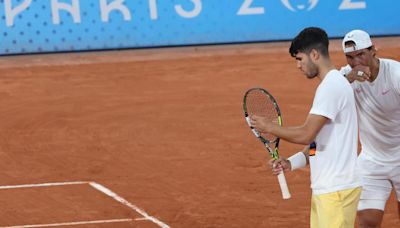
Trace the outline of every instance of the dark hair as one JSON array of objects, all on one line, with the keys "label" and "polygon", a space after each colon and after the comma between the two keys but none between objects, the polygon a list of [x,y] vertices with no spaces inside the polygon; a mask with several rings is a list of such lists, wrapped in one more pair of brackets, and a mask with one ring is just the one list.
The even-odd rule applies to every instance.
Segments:
[{"label": "dark hair", "polygon": [[304,29],[293,39],[293,40],[289,49],[289,53],[290,53],[292,57],[295,57],[298,52],[301,52],[309,54],[310,53],[312,49],[316,49],[318,51],[324,56],[329,56],[328,48],[329,46],[329,40],[327,34],[323,29],[315,27],[309,27]]}]

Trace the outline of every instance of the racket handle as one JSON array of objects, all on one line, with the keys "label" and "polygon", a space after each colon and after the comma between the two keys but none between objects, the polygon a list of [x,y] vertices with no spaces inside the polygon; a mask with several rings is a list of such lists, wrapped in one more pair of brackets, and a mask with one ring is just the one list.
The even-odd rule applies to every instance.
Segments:
[{"label": "racket handle", "polygon": [[279,184],[281,189],[283,199],[290,199],[291,197],[285,177],[283,170],[277,177],[278,177]]}]

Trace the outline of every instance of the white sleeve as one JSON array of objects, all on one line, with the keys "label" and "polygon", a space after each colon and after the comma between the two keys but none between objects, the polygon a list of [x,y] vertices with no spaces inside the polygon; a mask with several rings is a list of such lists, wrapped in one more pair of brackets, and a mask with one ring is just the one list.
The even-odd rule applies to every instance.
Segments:
[{"label": "white sleeve", "polygon": [[345,97],[341,91],[337,91],[337,87],[329,86],[324,86],[326,87],[319,88],[316,93],[310,113],[311,114],[323,116],[330,119],[331,120],[335,120],[335,119],[338,114],[343,108],[343,106]]},{"label": "white sleeve", "polygon": [[351,73],[352,67],[351,69],[350,65],[346,65],[346,66],[341,67],[339,71],[342,75],[345,75],[349,73],[350,71]]},{"label": "white sleeve", "polygon": [[395,89],[396,94],[400,96],[400,68],[398,68],[393,71],[391,76],[392,80],[392,84],[394,91]]}]

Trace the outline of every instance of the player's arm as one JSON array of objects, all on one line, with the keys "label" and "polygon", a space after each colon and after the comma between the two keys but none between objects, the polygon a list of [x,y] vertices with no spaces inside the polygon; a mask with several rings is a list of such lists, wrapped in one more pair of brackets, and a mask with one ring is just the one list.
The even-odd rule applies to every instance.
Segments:
[{"label": "player's arm", "polygon": [[[400,67],[398,67],[396,71],[395,69],[391,74],[392,80],[391,78],[391,83],[394,89],[396,94],[399,96],[400,96]],[[400,209],[399,211],[399,216],[400,214]]]},{"label": "player's arm", "polygon": [[307,166],[309,163],[309,156],[310,148],[313,145],[309,145],[305,147],[302,151],[298,152],[287,159],[280,157],[280,158],[276,160],[272,159],[269,161],[269,163],[272,169],[272,174],[276,175],[280,174],[283,170],[284,172],[291,171],[292,171],[299,168]]},{"label": "player's arm", "polygon": [[308,145],[313,141],[320,130],[328,121],[328,118],[320,115],[309,114],[304,124],[300,126],[292,127],[282,127],[275,123],[269,122],[265,118],[258,116],[252,116],[250,122],[253,127],[258,131],[262,133],[269,133],[274,135],[280,138],[290,142],[299,144]]}]

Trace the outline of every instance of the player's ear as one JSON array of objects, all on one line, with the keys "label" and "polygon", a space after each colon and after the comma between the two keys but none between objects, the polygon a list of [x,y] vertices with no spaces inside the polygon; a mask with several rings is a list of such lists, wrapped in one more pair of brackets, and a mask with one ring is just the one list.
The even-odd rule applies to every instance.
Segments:
[{"label": "player's ear", "polygon": [[377,52],[377,48],[373,45],[373,47],[372,45],[370,50],[372,53],[372,55],[374,58]]},{"label": "player's ear", "polygon": [[310,57],[313,61],[317,61],[320,57],[320,53],[315,49],[312,49],[310,53]]}]

